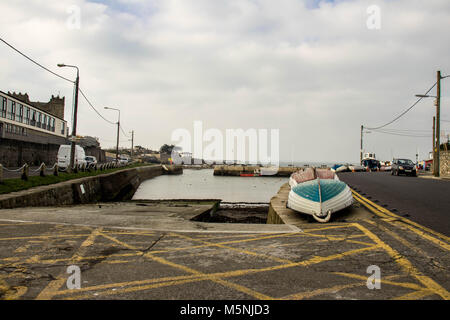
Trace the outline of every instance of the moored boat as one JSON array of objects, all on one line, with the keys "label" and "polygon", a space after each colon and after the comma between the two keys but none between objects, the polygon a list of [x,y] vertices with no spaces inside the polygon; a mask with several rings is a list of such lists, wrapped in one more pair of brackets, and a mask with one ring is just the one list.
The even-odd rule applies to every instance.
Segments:
[{"label": "moored boat", "polygon": [[330,170],[308,168],[308,169],[297,172],[292,175],[290,179],[291,190],[289,194],[287,207],[299,212],[311,215],[319,222],[324,223],[329,221],[332,213],[336,212],[350,206],[353,202],[353,197],[349,187],[344,182],[340,181],[335,173]]}]

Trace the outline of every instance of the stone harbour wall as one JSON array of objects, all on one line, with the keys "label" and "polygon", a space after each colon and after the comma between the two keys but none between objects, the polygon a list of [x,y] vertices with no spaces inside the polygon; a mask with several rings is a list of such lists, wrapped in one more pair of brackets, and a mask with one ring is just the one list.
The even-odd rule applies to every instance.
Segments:
[{"label": "stone harbour wall", "polygon": [[101,202],[130,200],[133,196],[139,186],[143,181],[165,174],[181,174],[183,169],[179,166],[166,166],[155,165],[149,166],[126,169],[107,174],[67,181],[56,184],[46,186],[42,186],[8,194],[0,195],[0,209],[9,209],[23,207],[39,207],[84,204]]}]

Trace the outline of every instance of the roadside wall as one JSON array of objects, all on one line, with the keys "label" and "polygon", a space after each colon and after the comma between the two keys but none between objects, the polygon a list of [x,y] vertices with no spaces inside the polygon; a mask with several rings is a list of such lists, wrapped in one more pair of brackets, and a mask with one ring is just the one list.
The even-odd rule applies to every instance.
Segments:
[{"label": "roadside wall", "polygon": [[448,151],[441,150],[440,153],[440,176],[443,177],[450,177],[450,151],[446,150]]},{"label": "roadside wall", "polygon": [[0,209],[7,209],[23,207],[54,206],[84,204],[99,202],[118,201],[130,200],[139,186],[141,182],[163,174],[182,174],[182,168],[177,166],[167,166],[168,170],[163,169],[163,166],[155,165],[121,170],[112,173],[68,181],[52,185],[33,188],[0,196]]}]

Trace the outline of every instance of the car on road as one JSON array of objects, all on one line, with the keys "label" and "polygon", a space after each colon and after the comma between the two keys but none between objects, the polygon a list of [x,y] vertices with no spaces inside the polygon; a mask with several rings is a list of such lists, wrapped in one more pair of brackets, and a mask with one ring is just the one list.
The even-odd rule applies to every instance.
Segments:
[{"label": "car on road", "polygon": [[392,165],[392,169],[391,174],[394,175],[407,174],[405,175],[417,176],[417,171],[414,162],[409,159],[394,159]]},{"label": "car on road", "polygon": [[131,160],[128,156],[124,155],[120,155],[118,161],[118,163],[122,165],[126,165],[130,163],[131,161]]}]

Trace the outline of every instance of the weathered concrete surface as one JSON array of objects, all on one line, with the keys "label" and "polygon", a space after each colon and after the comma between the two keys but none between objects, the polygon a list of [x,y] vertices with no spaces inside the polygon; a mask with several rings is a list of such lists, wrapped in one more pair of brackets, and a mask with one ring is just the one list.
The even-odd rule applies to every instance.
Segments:
[{"label": "weathered concrete surface", "polygon": [[[150,202],[133,201],[128,203],[93,205],[59,208],[29,208],[0,211],[0,299],[215,299],[219,300],[238,299],[450,299],[449,261],[450,239],[417,226],[412,226],[383,212],[373,204],[370,218],[324,224],[304,222],[301,230],[294,231],[289,225],[252,225],[191,223],[186,220],[212,207],[213,203],[186,204],[175,202],[164,205]],[[81,270],[81,289],[69,290],[66,285],[68,277],[67,267],[76,264]],[[370,290],[367,286],[368,276],[367,267],[377,265],[381,272],[380,289]],[[359,197],[357,203],[367,201]],[[171,310],[169,318],[176,318]]]},{"label": "weathered concrete surface", "polygon": [[0,195],[0,209],[16,208],[23,207],[54,206],[91,203],[102,201],[126,200],[130,199],[142,181],[164,174],[177,174],[182,172],[182,168],[177,166],[166,166],[167,170],[158,164],[152,166],[138,167],[121,170],[111,173],[62,182],[57,184],[42,186],[8,194]]},{"label": "weathered concrete surface", "polygon": [[206,223],[197,221],[191,221],[191,219],[217,207],[219,200],[183,201],[140,201],[103,203],[83,205],[47,208],[48,207],[0,210],[0,220],[9,221],[7,220],[19,221],[77,225],[96,227],[110,227],[128,229],[139,229],[151,231],[168,231],[191,232],[203,231],[216,232],[250,232],[257,233],[280,232],[296,232],[300,229],[286,225]]}]

